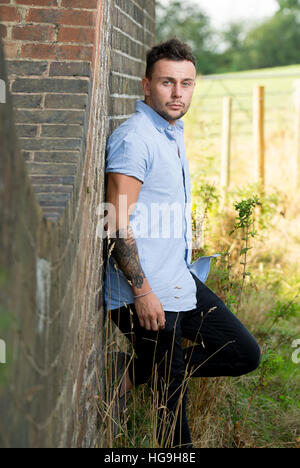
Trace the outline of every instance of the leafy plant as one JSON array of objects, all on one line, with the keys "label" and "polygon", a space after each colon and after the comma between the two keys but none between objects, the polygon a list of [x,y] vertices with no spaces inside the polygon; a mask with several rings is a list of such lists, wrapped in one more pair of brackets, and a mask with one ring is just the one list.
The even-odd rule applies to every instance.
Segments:
[{"label": "leafy plant", "polygon": [[298,303],[294,303],[294,301],[298,296],[297,294],[296,297],[292,300],[287,303],[283,303],[279,300],[277,301],[276,306],[269,311],[267,315],[268,317],[272,319],[272,322],[269,328],[269,332],[281,319],[287,320],[289,320],[293,317],[295,317],[298,315],[296,314],[300,312],[300,304]]},{"label": "leafy plant", "polygon": [[252,274],[246,270],[247,264],[247,257],[248,251],[252,249],[249,245],[250,237],[254,238],[257,234],[257,231],[251,229],[254,223],[254,208],[261,205],[261,203],[256,195],[255,196],[246,200],[242,200],[241,202],[236,202],[234,206],[238,214],[234,227],[234,229],[230,231],[230,235],[239,230],[242,230],[242,239],[244,242],[244,246],[240,252],[240,256],[243,256],[243,261],[239,263],[243,265],[242,279],[242,283],[240,291],[240,298],[238,302],[237,313],[238,314],[239,309],[246,276],[250,276]]}]

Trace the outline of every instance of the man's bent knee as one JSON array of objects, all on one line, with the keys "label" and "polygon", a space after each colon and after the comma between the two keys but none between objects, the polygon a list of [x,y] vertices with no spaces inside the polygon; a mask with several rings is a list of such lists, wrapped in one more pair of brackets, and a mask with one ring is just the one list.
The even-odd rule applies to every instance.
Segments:
[{"label": "man's bent knee", "polygon": [[237,364],[238,369],[237,369],[239,373],[236,375],[244,375],[249,373],[252,372],[258,368],[261,360],[261,351],[259,346],[255,340],[255,343],[251,346],[251,350],[249,349],[247,354],[243,360]]}]

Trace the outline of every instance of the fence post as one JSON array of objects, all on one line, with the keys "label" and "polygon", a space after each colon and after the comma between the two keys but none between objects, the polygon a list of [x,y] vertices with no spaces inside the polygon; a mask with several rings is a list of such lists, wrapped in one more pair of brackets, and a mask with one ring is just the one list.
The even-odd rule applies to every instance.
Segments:
[{"label": "fence post", "polygon": [[254,86],[253,101],[253,111],[254,139],[255,167],[256,181],[260,183],[260,195],[262,198],[265,187],[265,146],[264,123],[264,116],[265,112],[264,108],[265,94],[265,90],[264,86],[256,85]]},{"label": "fence post", "polygon": [[0,364],[6,364],[6,344],[4,340],[0,339]]},{"label": "fence post", "polygon": [[296,145],[295,152],[295,185],[296,189],[300,187],[300,81],[299,79],[295,81],[295,94],[294,94],[296,110],[296,119],[295,140]]},{"label": "fence post", "polygon": [[230,184],[231,153],[231,130],[232,108],[232,97],[225,97],[223,100],[223,108],[222,131],[222,136],[221,159],[221,178],[222,200],[222,208],[226,202],[228,188]]}]

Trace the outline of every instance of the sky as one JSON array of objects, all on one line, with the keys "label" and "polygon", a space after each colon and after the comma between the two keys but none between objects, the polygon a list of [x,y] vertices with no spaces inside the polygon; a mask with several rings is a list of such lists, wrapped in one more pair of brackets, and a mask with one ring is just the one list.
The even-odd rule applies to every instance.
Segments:
[{"label": "sky", "polygon": [[[193,0],[193,2],[199,5],[211,17],[212,25],[218,28],[231,21],[242,19],[250,19],[252,20],[261,19],[267,16],[272,16],[278,8],[277,0]],[[184,7],[184,0],[182,0],[182,4]],[[165,4],[169,0],[164,0]]]},{"label": "sky", "polygon": [[227,23],[232,20],[245,19],[260,19],[266,16],[272,16],[278,8],[278,3],[274,0],[195,0],[195,3],[197,3],[208,13],[212,20],[212,23],[216,26],[221,26],[225,23]]}]

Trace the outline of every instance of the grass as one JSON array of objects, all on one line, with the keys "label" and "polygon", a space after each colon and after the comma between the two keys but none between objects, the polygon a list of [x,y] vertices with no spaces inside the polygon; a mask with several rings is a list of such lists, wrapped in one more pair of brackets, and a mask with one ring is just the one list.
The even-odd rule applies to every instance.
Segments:
[{"label": "grass", "polygon": [[[201,448],[252,448],[257,447],[288,448],[299,447],[299,387],[300,381],[299,364],[292,361],[293,341],[300,338],[300,190],[294,189],[293,182],[295,145],[293,131],[292,78],[272,78],[259,80],[259,84],[265,84],[272,117],[273,122],[266,124],[266,184],[262,212],[253,212],[256,235],[248,239],[251,250],[247,251],[246,269],[241,263],[245,259],[241,252],[245,245],[244,234],[238,230],[232,233],[238,214],[234,207],[234,202],[247,200],[256,193],[251,133],[241,135],[247,124],[233,126],[231,182],[229,189],[227,205],[222,206],[220,202],[221,193],[219,187],[221,100],[220,94],[250,93],[256,80],[238,80],[243,73],[236,73],[235,79],[225,81],[226,93],[222,83],[199,80],[194,101],[185,119],[187,155],[190,162],[194,206],[205,216],[204,233],[201,240],[201,245],[194,253],[194,257],[220,252],[222,257],[213,261],[207,284],[239,317],[259,343],[263,352],[261,365],[255,372],[236,378],[231,377],[190,379],[188,396],[188,413],[194,446]],[[119,426],[118,436],[113,437],[106,431],[101,443],[108,447],[156,447],[155,430],[157,410],[155,399],[146,385],[135,389],[123,421]],[[248,118],[248,131],[251,132],[251,99],[245,96],[233,105],[233,118],[237,124],[243,113]],[[128,349],[124,340],[108,324],[107,348]],[[300,71],[299,66],[265,70],[269,72]],[[101,421],[110,422],[109,410]],[[276,97],[277,90],[288,94]],[[244,269],[250,274],[243,278]],[[244,108],[243,112],[238,107],[242,103]]]},{"label": "grass", "polygon": [[[292,361],[292,343],[295,338],[300,338],[299,318],[300,314],[300,268],[297,260],[299,253],[299,238],[295,233],[299,227],[297,212],[299,205],[299,195],[292,194],[288,197],[284,219],[278,209],[275,215],[272,210],[272,221],[259,231],[260,237],[251,240],[253,249],[249,251],[248,265],[247,270],[252,274],[246,277],[246,284],[243,292],[239,317],[256,338],[263,350],[264,359],[259,369],[248,375],[237,378],[218,379],[218,391],[215,390],[216,382],[212,379],[206,385],[204,399],[214,403],[207,408],[195,405],[203,391],[204,381],[192,381],[190,385],[190,420],[194,427],[195,445],[199,447],[297,447],[299,443],[299,386],[300,382],[299,365]],[[231,246],[230,262],[231,266],[229,279],[227,265],[224,259],[216,260],[206,284],[215,292],[235,311],[241,283],[241,274],[244,266],[240,264],[240,250],[242,245],[237,235],[231,239],[228,233],[233,226],[236,214],[233,208],[228,207],[226,212],[208,214],[203,252],[224,252]],[[283,245],[281,231],[285,232],[286,238]],[[236,195],[232,194],[231,203]]]},{"label": "grass", "polygon": [[9,364],[12,360],[12,348],[9,346],[10,340],[7,339],[10,335],[13,325],[13,320],[12,315],[7,307],[6,302],[4,308],[3,304],[4,304],[3,300],[6,296],[5,289],[9,281],[9,274],[2,268],[0,268],[0,294],[2,301],[0,304],[0,336],[1,357],[5,358],[6,362],[5,364],[0,362],[0,394],[8,380],[9,373],[11,372],[11,367]]},{"label": "grass", "polygon": [[[252,111],[251,95],[254,84],[265,85],[267,111],[265,132],[266,138],[266,185],[263,218],[256,238],[251,240],[252,248],[248,253],[248,269],[251,275],[247,277],[241,305],[240,318],[254,335],[263,349],[266,360],[257,371],[237,379],[229,378],[222,381],[218,404],[212,405],[209,417],[211,422],[198,431],[198,446],[237,447],[295,447],[299,445],[299,365],[292,361],[292,343],[295,338],[300,338],[299,316],[300,312],[300,191],[294,189],[294,159],[295,155],[294,122],[295,108],[292,97],[294,78],[288,77],[239,80],[246,73],[242,72],[223,82],[199,80],[194,101],[189,114],[185,117],[187,152],[190,163],[194,197],[201,205],[201,189],[205,184],[212,187],[212,193],[221,195],[219,188],[219,178],[221,135],[222,95],[233,95],[233,124],[231,182],[229,189],[228,205],[223,212],[216,200],[207,212],[203,250],[207,254],[230,251],[230,291],[223,287],[228,284],[227,265],[219,259],[213,266],[207,284],[234,310],[241,280],[242,269],[240,251],[242,244],[238,236],[228,236],[237,215],[233,207],[234,202],[247,198],[257,192],[255,186],[254,161],[251,129]],[[193,404],[203,383],[191,382],[195,397],[191,399],[191,419],[198,420],[200,415],[193,414]],[[300,72],[300,66],[258,71],[262,73],[293,72]],[[214,382],[208,385],[210,395],[214,393]],[[205,198],[202,194],[202,213],[205,209]],[[261,384],[257,383],[262,373],[266,374]],[[241,129],[247,129],[249,134],[242,134]],[[267,121],[272,114],[272,122]]]}]

